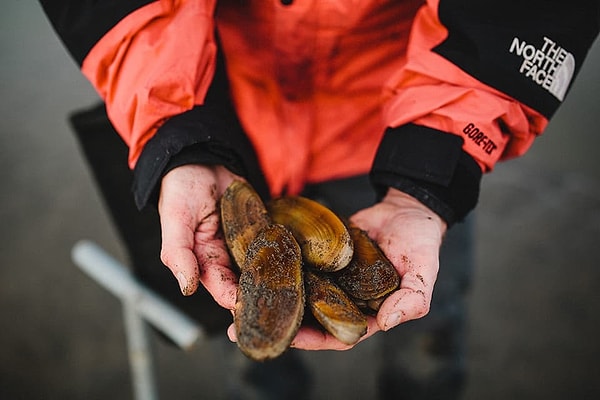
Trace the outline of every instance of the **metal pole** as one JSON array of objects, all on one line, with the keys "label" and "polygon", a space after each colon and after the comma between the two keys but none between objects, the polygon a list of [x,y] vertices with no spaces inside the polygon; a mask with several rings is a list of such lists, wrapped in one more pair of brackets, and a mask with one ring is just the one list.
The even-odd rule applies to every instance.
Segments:
[{"label": "metal pole", "polygon": [[185,314],[151,290],[146,287],[133,276],[128,269],[94,243],[86,240],[76,243],[72,252],[72,257],[75,263],[86,273],[106,289],[124,302],[128,302],[143,318],[165,334],[177,345],[183,349],[189,349],[199,341],[205,338],[206,334],[201,326]]},{"label": "metal pole", "polygon": [[136,310],[134,305],[126,301],[122,301],[123,313],[128,346],[128,352],[134,397],[137,400],[157,400],[159,397],[155,379],[152,353],[148,338],[147,327],[143,319]]},{"label": "metal pole", "polygon": [[72,258],[76,265],[102,286],[121,300],[123,308],[123,314],[128,346],[129,359],[133,383],[134,396],[136,400],[158,400],[158,393],[155,380],[152,356],[145,320],[151,323],[182,349],[189,349],[198,341],[206,336],[201,326],[134,278],[128,269],[91,241],[80,241],[73,247]]}]

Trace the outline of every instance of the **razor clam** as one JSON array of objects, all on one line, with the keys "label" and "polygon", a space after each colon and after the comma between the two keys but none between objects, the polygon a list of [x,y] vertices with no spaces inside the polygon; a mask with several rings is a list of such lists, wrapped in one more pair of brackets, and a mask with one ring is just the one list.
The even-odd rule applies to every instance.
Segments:
[{"label": "razor clam", "polygon": [[376,299],[380,299],[398,288],[400,281],[400,277],[392,263],[386,257],[375,242],[369,238],[365,231],[355,226],[349,226],[349,232],[354,244],[354,254],[352,259],[347,267],[334,274],[335,282],[347,293],[354,298],[368,302]]},{"label": "razor clam", "polygon": [[231,183],[225,191],[220,201],[221,222],[227,246],[236,264],[241,268],[245,262],[247,250],[250,244],[262,229],[271,223],[271,221],[264,204],[259,196],[255,191],[248,183],[236,180]]},{"label": "razor clam", "polygon": [[347,295],[344,291],[334,284],[333,281],[323,274],[307,270],[305,273],[305,281],[307,296],[307,301],[312,313],[318,322],[331,334],[343,343],[350,345],[357,343],[362,336],[367,332],[367,320],[365,316]]},{"label": "razor clam", "polygon": [[330,272],[339,270],[347,266],[353,255],[353,243],[346,227],[339,217],[326,207],[317,202],[301,196],[289,196],[275,199],[268,204],[268,211],[273,221],[287,227],[292,233],[301,247],[303,259],[309,266],[322,271]]},{"label": "razor clam", "polygon": [[272,224],[265,227],[251,243],[248,249],[246,261],[241,270],[234,319],[238,346],[243,353],[254,360],[260,361],[277,357],[289,347],[300,326],[304,311],[304,290],[302,264],[300,249],[290,232],[282,225]]}]

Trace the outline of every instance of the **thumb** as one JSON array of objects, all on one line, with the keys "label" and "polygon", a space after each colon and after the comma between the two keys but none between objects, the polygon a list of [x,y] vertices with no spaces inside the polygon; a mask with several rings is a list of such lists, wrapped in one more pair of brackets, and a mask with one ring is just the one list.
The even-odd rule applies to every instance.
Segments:
[{"label": "thumb", "polygon": [[161,260],[171,271],[177,280],[182,294],[188,296],[192,294],[197,290],[199,283],[199,275],[198,262],[193,250],[193,231],[178,221],[167,217],[161,219],[162,235]]}]

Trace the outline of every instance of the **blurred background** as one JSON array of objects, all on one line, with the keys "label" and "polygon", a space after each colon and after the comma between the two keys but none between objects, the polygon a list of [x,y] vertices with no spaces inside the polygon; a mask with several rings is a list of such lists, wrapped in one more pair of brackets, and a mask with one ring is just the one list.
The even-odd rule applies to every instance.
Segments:
[{"label": "blurred background", "polygon": [[[70,258],[71,247],[81,238],[92,239],[122,261],[124,255],[66,118],[74,110],[94,104],[98,98],[56,38],[36,1],[4,0],[0,28],[0,183],[0,399],[126,399],[132,397],[120,302],[76,268]],[[600,44],[596,42],[570,94],[545,133],[524,158],[499,165],[495,172],[485,177],[476,220],[476,263],[475,286],[471,292],[468,359],[470,375],[466,399],[600,399],[600,160]],[[226,371],[215,367],[227,342],[206,341],[190,352],[179,351],[157,340],[153,342],[160,390],[165,398],[192,399],[219,398],[223,393],[219,385]],[[373,380],[367,374],[353,377],[340,366],[332,366],[331,375],[320,376],[321,398],[369,398]],[[326,381],[336,376],[349,376],[332,384]],[[328,352],[320,355],[327,364]]]}]

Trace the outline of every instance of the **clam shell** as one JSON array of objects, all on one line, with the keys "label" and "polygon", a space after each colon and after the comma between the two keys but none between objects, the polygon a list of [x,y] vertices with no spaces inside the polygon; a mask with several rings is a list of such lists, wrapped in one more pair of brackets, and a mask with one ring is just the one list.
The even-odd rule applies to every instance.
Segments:
[{"label": "clam shell", "polygon": [[370,300],[367,303],[367,307],[372,311],[377,312],[385,300],[387,296],[384,296],[379,298]]},{"label": "clam shell", "polygon": [[355,226],[349,226],[349,232],[354,244],[354,252],[353,257],[348,266],[335,274],[335,280],[338,285],[353,298],[367,301],[377,299],[387,295],[398,288],[400,281],[400,277],[395,268],[379,248],[377,244],[369,238],[366,232]]},{"label": "clam shell", "polygon": [[289,347],[300,326],[304,311],[304,289],[302,263],[300,249],[290,232],[281,225],[273,224],[265,227],[251,243],[248,249],[247,258],[240,275],[234,321],[237,334],[237,344],[243,353],[254,360],[260,361],[277,357]]},{"label": "clam shell", "polygon": [[292,233],[301,247],[304,261],[309,266],[322,271],[330,272],[339,270],[347,266],[353,255],[353,243],[346,227],[339,217],[326,207],[317,202],[301,196],[289,196],[276,199],[268,203],[268,210],[273,221],[287,227]]},{"label": "clam shell", "polygon": [[246,253],[250,244],[262,229],[269,225],[271,221],[264,204],[260,197],[252,187],[247,183],[242,181],[233,181],[225,191],[220,201],[221,223],[226,243],[229,250],[235,262],[240,268],[244,265],[246,258]]},{"label": "clam shell", "polygon": [[305,280],[307,296],[307,301],[312,313],[319,323],[331,334],[343,343],[350,345],[357,343],[362,336],[367,332],[367,321],[365,316],[347,295],[327,277],[321,274],[307,270],[305,273]]}]

